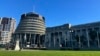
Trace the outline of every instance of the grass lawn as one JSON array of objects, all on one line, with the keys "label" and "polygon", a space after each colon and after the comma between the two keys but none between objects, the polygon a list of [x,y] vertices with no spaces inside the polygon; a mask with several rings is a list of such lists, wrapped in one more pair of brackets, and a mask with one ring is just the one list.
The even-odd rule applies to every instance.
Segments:
[{"label": "grass lawn", "polygon": [[100,51],[57,51],[45,50],[47,51],[39,50],[35,50],[37,51],[34,50],[32,51],[0,51],[0,56],[100,56]]}]

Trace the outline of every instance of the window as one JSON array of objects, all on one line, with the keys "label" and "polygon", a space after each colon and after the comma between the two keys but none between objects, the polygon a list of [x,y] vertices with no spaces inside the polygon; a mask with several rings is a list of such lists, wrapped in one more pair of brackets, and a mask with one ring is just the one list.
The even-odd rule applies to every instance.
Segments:
[{"label": "window", "polygon": [[39,17],[39,15],[35,14],[27,14],[27,17]]}]

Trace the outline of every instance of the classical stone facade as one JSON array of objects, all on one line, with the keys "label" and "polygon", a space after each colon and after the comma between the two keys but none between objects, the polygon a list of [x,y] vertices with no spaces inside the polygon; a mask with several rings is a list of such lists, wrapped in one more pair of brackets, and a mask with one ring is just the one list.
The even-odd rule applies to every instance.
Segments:
[{"label": "classical stone facade", "polygon": [[13,43],[18,39],[20,43],[19,44],[21,48],[39,48],[37,47],[41,48],[44,47],[44,42],[45,36],[44,38],[45,32],[45,18],[42,16],[36,13],[30,12],[28,13],[22,14],[21,17],[19,24],[15,32],[13,38],[15,38],[11,41],[13,41]]},{"label": "classical stone facade", "polygon": [[47,49],[63,49],[61,48],[68,49],[100,49],[100,22],[95,22],[91,23],[83,24],[72,26],[69,24],[59,25],[61,26],[50,27],[46,28],[46,42],[45,42]]},{"label": "classical stone facade", "polygon": [[62,47],[65,47],[67,43],[65,43],[68,38],[68,41],[70,41],[70,34],[69,36],[70,32],[69,34],[70,24],[65,24],[63,25],[54,27],[50,27],[46,28],[46,37],[45,35],[46,40],[45,44],[46,44],[47,49],[58,49]]}]

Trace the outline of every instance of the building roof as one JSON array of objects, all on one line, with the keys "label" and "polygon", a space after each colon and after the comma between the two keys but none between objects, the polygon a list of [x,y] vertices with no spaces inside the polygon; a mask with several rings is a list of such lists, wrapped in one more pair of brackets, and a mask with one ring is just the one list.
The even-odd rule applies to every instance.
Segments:
[{"label": "building roof", "polygon": [[92,23],[81,24],[72,26],[71,28],[82,28],[87,27],[96,26],[100,25],[100,21],[96,22],[92,22]]}]

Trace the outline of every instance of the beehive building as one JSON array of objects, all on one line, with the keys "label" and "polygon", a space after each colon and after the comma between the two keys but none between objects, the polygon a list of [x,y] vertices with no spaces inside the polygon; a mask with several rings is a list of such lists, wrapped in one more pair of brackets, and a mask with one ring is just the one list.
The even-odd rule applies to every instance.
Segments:
[{"label": "beehive building", "polygon": [[13,41],[16,41],[14,40],[19,39],[20,45],[20,47],[25,48],[36,48],[40,47],[38,48],[42,47],[40,48],[44,47],[44,42],[45,36],[44,38],[45,32],[45,18],[42,16],[38,14],[33,12],[29,12],[29,13],[22,14],[21,17],[20,21],[16,30],[14,34],[14,38]]}]

